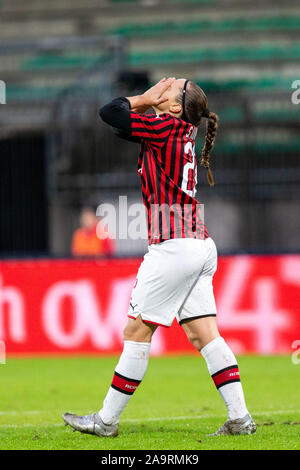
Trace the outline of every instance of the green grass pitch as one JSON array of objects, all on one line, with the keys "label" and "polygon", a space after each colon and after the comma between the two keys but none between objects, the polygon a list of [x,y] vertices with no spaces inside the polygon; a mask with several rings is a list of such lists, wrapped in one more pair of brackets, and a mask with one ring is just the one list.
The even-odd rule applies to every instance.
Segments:
[{"label": "green grass pitch", "polygon": [[239,365],[248,407],[258,425],[257,435],[208,437],[208,433],[214,432],[226,419],[225,406],[210,377],[203,359],[195,355],[151,358],[146,376],[131,400],[122,417],[117,438],[102,438],[72,432],[71,428],[63,425],[61,414],[66,411],[82,414],[98,411],[112,378],[113,371],[117,361],[117,357],[93,357],[8,359],[6,365],[0,365],[0,449],[40,449],[151,450],[252,449],[300,449],[300,366],[293,365],[289,356],[262,357],[254,356],[243,356],[239,358]]}]

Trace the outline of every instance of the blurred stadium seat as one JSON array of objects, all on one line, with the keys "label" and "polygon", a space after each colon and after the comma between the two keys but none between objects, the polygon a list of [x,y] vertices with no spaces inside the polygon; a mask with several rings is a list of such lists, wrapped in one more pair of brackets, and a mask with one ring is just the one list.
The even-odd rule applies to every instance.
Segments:
[{"label": "blurred stadium seat", "polygon": [[[300,107],[291,103],[292,82],[300,77],[300,19],[298,2],[215,0],[122,1],[103,0],[35,0],[2,0],[0,7],[0,41],[1,79],[7,84],[7,105],[0,107],[0,139],[12,140],[19,134],[45,138],[45,154],[40,156],[48,162],[45,182],[47,186],[49,217],[49,237],[43,251],[54,254],[67,254],[79,204],[117,200],[119,194],[128,194],[133,201],[140,200],[139,184],[136,172],[136,147],[117,140],[97,117],[97,107],[114,96],[128,92],[139,93],[139,85],[133,85],[130,91],[119,79],[120,75],[132,72],[147,75],[152,83],[166,75],[186,76],[198,83],[208,94],[210,108],[220,115],[220,128],[212,160],[216,182],[214,190],[207,186],[204,173],[200,171],[199,198],[205,202],[207,224],[221,252],[244,251],[266,252],[299,250],[299,242],[293,234],[285,234],[284,224],[278,224],[275,215],[284,202],[290,208],[281,217],[294,220],[293,231],[299,230],[298,213],[300,167]],[[118,244],[119,254],[142,253],[146,243]],[[25,254],[27,250],[16,245],[13,251]],[[257,220],[264,220],[264,231],[259,226]]]}]

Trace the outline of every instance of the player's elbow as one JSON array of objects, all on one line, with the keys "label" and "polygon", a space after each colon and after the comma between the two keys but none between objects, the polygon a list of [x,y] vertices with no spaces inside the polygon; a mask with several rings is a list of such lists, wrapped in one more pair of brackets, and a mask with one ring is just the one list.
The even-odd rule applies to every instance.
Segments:
[{"label": "player's elbow", "polygon": [[122,127],[122,113],[120,113],[120,110],[118,106],[113,101],[111,102],[106,104],[102,107],[100,108],[99,113],[100,118],[107,124],[113,127],[123,128]]},{"label": "player's elbow", "polygon": [[111,102],[106,104],[99,109],[99,116],[104,122],[112,127],[119,129],[128,133],[132,132],[131,131],[130,112],[121,104],[123,103],[119,100],[116,99]]},{"label": "player's elbow", "polygon": [[99,109],[99,115],[100,117],[103,121],[108,123],[110,114],[109,107],[108,105],[105,105]]}]

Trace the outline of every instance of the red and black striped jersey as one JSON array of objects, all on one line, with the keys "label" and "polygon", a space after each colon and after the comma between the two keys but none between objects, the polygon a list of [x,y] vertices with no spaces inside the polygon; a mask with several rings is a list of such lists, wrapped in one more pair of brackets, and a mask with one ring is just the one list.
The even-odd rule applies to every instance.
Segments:
[{"label": "red and black striped jersey", "polygon": [[148,220],[148,232],[149,244],[159,243],[165,240],[176,238],[192,238],[205,239],[209,236],[204,223],[202,205],[195,199],[197,179],[197,164],[195,154],[195,140],[198,128],[191,124],[167,114],[157,114],[143,115],[130,112],[131,128],[131,136],[141,139],[141,148],[138,163],[138,171],[141,179],[143,200],[147,210]]}]

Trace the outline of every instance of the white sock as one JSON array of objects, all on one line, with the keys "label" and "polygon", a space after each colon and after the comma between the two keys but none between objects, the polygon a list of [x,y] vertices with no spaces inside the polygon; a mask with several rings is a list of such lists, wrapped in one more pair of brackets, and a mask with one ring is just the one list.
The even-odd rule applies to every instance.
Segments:
[{"label": "white sock", "polygon": [[217,337],[200,350],[205,360],[209,371],[220,394],[224,401],[227,408],[229,419],[236,419],[244,417],[248,412],[245,402],[244,395],[241,383],[237,362],[233,353],[222,337]]},{"label": "white sock", "polygon": [[148,365],[151,343],[145,343],[130,341],[124,341],[124,347],[118,363],[116,367],[112,383],[104,400],[102,409],[99,412],[100,417],[105,424],[113,424],[118,423],[121,414],[125,408],[132,395],[145,375]]}]

